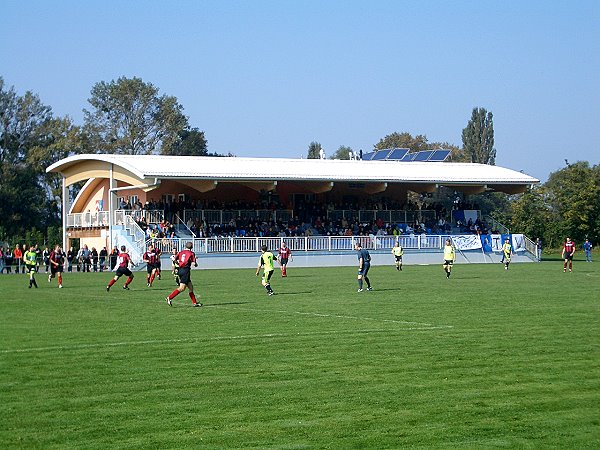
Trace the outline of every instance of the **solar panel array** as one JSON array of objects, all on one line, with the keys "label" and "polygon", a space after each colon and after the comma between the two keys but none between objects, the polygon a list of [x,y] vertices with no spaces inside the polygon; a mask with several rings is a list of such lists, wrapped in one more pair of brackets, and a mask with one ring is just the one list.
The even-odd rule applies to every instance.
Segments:
[{"label": "solar panel array", "polygon": [[377,151],[364,154],[362,160],[369,160],[394,161],[416,161],[423,162],[427,161],[434,162],[444,162],[449,156],[452,151],[443,149],[422,151],[411,153],[409,149],[395,148],[393,149],[389,149],[377,150]]}]

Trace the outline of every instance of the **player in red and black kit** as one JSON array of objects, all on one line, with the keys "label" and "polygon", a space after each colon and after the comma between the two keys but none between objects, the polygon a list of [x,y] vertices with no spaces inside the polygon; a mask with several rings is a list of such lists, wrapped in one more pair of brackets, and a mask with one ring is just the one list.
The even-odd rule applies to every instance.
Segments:
[{"label": "player in red and black kit", "polygon": [[288,261],[291,257],[291,251],[289,247],[287,247],[285,242],[282,242],[281,246],[278,251],[278,261],[281,269],[282,277],[287,277],[287,265]]},{"label": "player in red and black kit", "polygon": [[129,267],[129,263],[133,264],[132,260],[126,250],[126,246],[121,246],[121,251],[117,257],[116,268],[116,275],[110,281],[106,288],[107,292],[109,291],[111,286],[123,275],[127,275],[128,277],[123,289],[129,290],[129,284],[133,281],[134,276]]},{"label": "player in red and black kit", "polygon": [[566,272],[567,268],[567,262],[569,265],[569,272],[572,272],[573,262],[573,257],[575,250],[575,243],[567,236],[562,252],[562,258],[564,259],[563,272]]},{"label": "player in red and black kit", "polygon": [[182,292],[187,288],[189,289],[189,295],[192,301],[193,307],[199,307],[203,305],[197,301],[193,291],[193,284],[191,280],[191,265],[198,266],[195,254],[192,250],[193,246],[192,242],[187,242],[185,246],[186,248],[178,253],[176,258],[178,265],[179,287],[172,292],[166,299],[169,306],[172,306],[172,299]]},{"label": "player in red and black kit", "polygon": [[151,287],[158,270],[157,259],[158,261],[158,256],[154,247],[151,243],[143,256],[143,262],[147,264],[147,286]]},{"label": "player in red and black kit", "polygon": [[48,277],[48,282],[52,282],[51,281],[56,275],[58,279],[58,287],[62,289],[62,273],[64,269],[65,256],[60,246],[61,245],[56,245],[55,249],[51,252],[49,256],[50,268],[51,273]]}]

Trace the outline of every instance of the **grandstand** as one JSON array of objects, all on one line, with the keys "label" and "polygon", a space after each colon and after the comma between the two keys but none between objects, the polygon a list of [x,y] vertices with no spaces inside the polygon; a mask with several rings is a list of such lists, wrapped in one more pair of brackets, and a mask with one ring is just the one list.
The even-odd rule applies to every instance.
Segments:
[{"label": "grandstand", "polygon": [[[493,229],[474,211],[472,228],[453,217],[449,210],[423,202],[419,205],[409,204],[409,191],[425,196],[443,186],[467,195],[487,191],[497,191],[511,194],[521,192],[540,181],[525,174],[505,168],[478,164],[441,162],[450,154],[446,149],[412,153],[405,149],[387,149],[364,155],[363,160],[311,160],[276,158],[244,158],[178,157],[151,155],[78,155],[66,158],[50,166],[46,171],[62,173],[63,179],[64,248],[84,243],[99,248],[125,244],[131,249],[133,258],[140,257],[149,239],[166,249],[180,246],[180,240],[194,240],[196,251],[203,256],[254,254],[266,238],[270,247],[284,239],[294,252],[306,252],[308,265],[314,255],[349,255],[356,239],[366,239],[367,249],[385,254],[395,239],[402,239],[407,250],[422,254],[439,252],[441,237],[451,234],[507,234],[508,230]],[[68,187],[83,180],[85,184],[73,202],[67,197]]]}]

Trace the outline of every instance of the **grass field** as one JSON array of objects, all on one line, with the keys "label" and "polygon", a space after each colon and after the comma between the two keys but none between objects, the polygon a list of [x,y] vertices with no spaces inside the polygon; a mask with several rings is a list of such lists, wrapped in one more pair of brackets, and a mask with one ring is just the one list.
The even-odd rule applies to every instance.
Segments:
[{"label": "grass field", "polygon": [[169,273],[148,289],[140,272],[128,292],[121,289],[122,280],[108,294],[104,288],[111,274],[67,274],[62,291],[38,274],[39,289],[28,289],[26,276],[0,276],[0,305],[0,448],[157,448],[286,448],[382,449],[387,448],[600,448],[600,265],[576,261],[574,274],[563,274],[560,261],[514,265],[506,272],[501,265],[456,265],[452,278],[447,281],[440,266],[406,266],[402,273],[391,267],[373,267],[370,276],[376,290],[357,294],[355,268],[307,269],[289,268],[289,278],[274,277],[275,296],[268,297],[252,270],[194,271],[192,277],[205,307],[193,309],[186,292],[178,297],[170,309],[163,299],[175,286]]}]

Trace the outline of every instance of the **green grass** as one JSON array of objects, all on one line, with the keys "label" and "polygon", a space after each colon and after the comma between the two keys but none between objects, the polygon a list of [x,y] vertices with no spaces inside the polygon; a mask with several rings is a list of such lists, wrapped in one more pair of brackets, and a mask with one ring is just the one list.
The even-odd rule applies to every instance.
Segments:
[{"label": "green grass", "polygon": [[39,290],[28,289],[26,276],[0,276],[0,448],[157,448],[286,448],[382,449],[387,448],[600,448],[600,274],[596,265],[575,261],[575,273],[562,274],[562,263],[513,264],[508,272],[499,265],[456,265],[451,279],[447,281],[440,266],[407,266],[400,274],[392,267],[373,267],[370,275],[376,291],[357,293],[355,268],[307,269],[289,268],[289,278],[281,279],[277,272],[272,284],[277,295],[268,298],[253,270],[194,271],[192,276],[205,308],[192,308],[187,292],[178,297],[170,309],[163,300],[174,286],[169,273],[151,289],[146,288],[143,273],[138,273],[130,291],[122,291],[120,281],[108,294],[104,288],[111,274],[67,274],[62,291],[38,274]]}]

